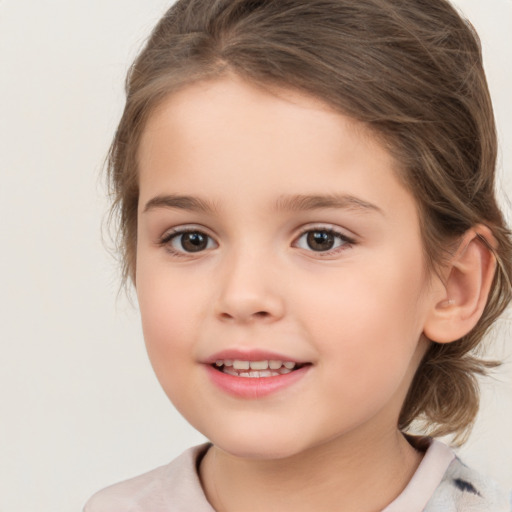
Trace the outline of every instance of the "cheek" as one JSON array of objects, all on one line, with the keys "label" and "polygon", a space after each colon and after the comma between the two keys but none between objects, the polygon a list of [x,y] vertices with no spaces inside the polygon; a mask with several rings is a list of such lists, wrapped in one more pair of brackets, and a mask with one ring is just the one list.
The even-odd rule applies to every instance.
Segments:
[{"label": "cheek", "polygon": [[191,302],[181,294],[176,283],[159,280],[152,284],[147,280],[138,288],[137,292],[141,315],[144,340],[148,356],[156,376],[162,388],[175,407],[183,414],[194,398],[190,393],[189,383],[192,376],[190,372],[190,362],[194,360],[193,347],[191,343],[195,323],[191,313],[198,304]]},{"label": "cheek", "polygon": [[[371,268],[366,266],[360,271],[356,271],[341,269],[337,274],[330,274],[320,279],[316,275],[315,286],[299,286],[295,291],[295,296],[302,304],[301,308],[306,311],[305,316],[316,325],[315,330],[331,336],[338,334],[349,337],[356,342],[358,332],[379,332],[384,336],[395,331],[405,332],[418,326],[421,322],[422,312],[423,280],[418,276],[417,267],[410,271],[403,267],[381,265]],[[368,338],[368,342],[374,341]]]},{"label": "cheek", "polygon": [[304,331],[323,354],[326,361],[335,362],[329,375],[333,380],[342,379],[336,373],[343,374],[348,382],[352,382],[361,392],[379,389],[379,386],[397,386],[409,370],[422,332],[424,312],[423,307],[424,280],[418,272],[418,266],[412,263],[421,262],[420,257],[399,258],[400,254],[390,254],[388,258],[383,257],[372,265],[364,266],[357,272],[340,269],[338,275],[316,281],[315,292],[309,296],[297,293],[296,297],[301,304]]},{"label": "cheek", "polygon": [[165,269],[159,269],[158,265],[139,265],[137,277],[137,294],[141,315],[144,338],[149,356],[158,378],[162,380],[166,375],[170,375],[170,369],[178,369],[183,357],[191,358],[193,356],[190,342],[194,339],[193,333],[203,301],[201,289],[192,286],[184,280]]}]

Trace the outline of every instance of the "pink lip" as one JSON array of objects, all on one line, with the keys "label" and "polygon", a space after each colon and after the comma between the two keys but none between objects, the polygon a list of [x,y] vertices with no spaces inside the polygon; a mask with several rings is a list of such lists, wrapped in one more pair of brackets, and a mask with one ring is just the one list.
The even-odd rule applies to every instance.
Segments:
[{"label": "pink lip", "polygon": [[227,349],[216,353],[207,358],[204,363],[209,364],[213,364],[218,360],[224,360],[228,359],[232,360],[253,361],[275,360],[284,362],[307,363],[307,361],[300,361],[293,357],[278,353],[257,349],[239,350],[241,349]]},{"label": "pink lip", "polygon": [[208,358],[204,363],[205,368],[209,377],[215,386],[225,393],[238,398],[251,399],[259,399],[263,398],[292,386],[302,379],[309,371],[313,367],[310,363],[289,373],[283,375],[268,377],[238,377],[224,373],[218,370],[214,365],[217,360],[224,360],[228,359],[232,360],[253,361],[275,360],[300,363],[295,358],[281,354],[260,350],[254,350],[242,351],[238,349],[233,350],[229,349],[217,353]]},{"label": "pink lip", "polygon": [[219,388],[226,393],[235,397],[247,399],[260,399],[280,391],[293,385],[303,378],[311,368],[311,365],[304,366],[287,374],[277,376],[256,378],[240,377],[236,377],[222,372],[216,369],[211,365],[206,365],[205,368],[212,382]]}]

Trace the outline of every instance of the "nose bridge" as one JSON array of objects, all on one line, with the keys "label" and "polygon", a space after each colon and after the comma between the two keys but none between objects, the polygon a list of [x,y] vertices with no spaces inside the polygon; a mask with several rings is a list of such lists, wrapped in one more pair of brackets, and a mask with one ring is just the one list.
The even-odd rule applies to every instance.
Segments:
[{"label": "nose bridge", "polygon": [[245,322],[260,319],[271,320],[279,319],[284,313],[284,301],[277,277],[276,262],[270,250],[261,246],[257,248],[252,244],[245,244],[232,249],[224,259],[222,271],[219,276],[219,292],[216,309],[221,318]]}]

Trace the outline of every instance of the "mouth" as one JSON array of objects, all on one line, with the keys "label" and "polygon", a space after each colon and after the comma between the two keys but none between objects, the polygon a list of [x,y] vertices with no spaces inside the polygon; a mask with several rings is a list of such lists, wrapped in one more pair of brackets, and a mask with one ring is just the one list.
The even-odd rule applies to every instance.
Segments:
[{"label": "mouth", "polygon": [[211,365],[216,371],[236,377],[261,379],[286,375],[303,368],[311,363],[297,363],[292,361],[270,360],[263,360],[255,361],[231,359],[218,359]]},{"label": "mouth", "polygon": [[237,399],[252,400],[270,397],[276,394],[285,393],[287,389],[294,390],[302,388],[296,386],[302,386],[314,365],[312,361],[298,360],[289,354],[281,353],[254,348],[250,349],[229,348],[211,355],[203,364],[211,381],[218,390]]}]

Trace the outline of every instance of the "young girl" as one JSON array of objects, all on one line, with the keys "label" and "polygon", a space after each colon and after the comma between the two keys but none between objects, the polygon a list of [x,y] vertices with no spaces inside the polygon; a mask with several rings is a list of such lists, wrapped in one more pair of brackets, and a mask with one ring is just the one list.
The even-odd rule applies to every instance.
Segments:
[{"label": "young girl", "polygon": [[[111,149],[109,170],[120,224],[125,278],[133,281],[139,301],[146,344],[154,370],[172,403],[211,443],[191,449],[170,464],[97,493],[85,507],[86,512],[194,512],[323,511],[368,512],[509,511],[506,497],[492,482],[462,464],[435,436],[451,433],[458,442],[467,436],[479,407],[476,377],[493,365],[475,355],[483,336],[511,299],[512,243],[494,196],[496,135],[478,39],[469,24],[444,0],[180,0],[164,15],[128,75],[126,107]],[[412,435],[411,423],[419,421],[426,437]]]}]

